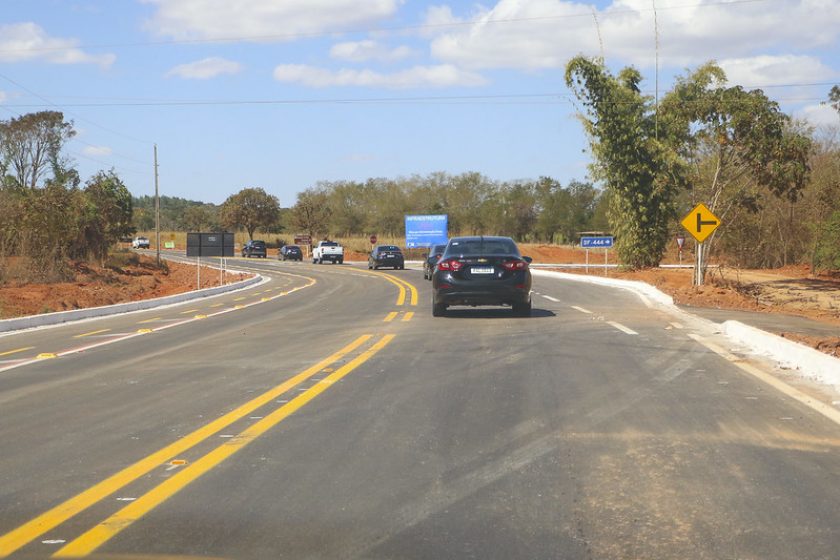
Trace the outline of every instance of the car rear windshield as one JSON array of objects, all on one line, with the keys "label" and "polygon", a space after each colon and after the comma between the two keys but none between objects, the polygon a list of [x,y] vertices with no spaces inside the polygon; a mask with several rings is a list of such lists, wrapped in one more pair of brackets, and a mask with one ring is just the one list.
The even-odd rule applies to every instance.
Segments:
[{"label": "car rear windshield", "polygon": [[289,252],[299,252],[300,250],[301,249],[297,246],[289,246],[285,249]]},{"label": "car rear windshield", "polygon": [[509,239],[467,239],[469,240],[453,241],[448,245],[447,255],[520,255],[515,243]]},{"label": "car rear windshield", "polygon": [[320,245],[323,246],[338,246],[338,243],[336,242],[321,242]]},{"label": "car rear windshield", "polygon": [[380,251],[399,252],[400,252],[400,248],[396,246],[390,245],[392,246],[380,246],[379,249]]},{"label": "car rear windshield", "polygon": [[252,241],[251,245],[257,247],[265,247],[265,243],[264,241],[254,240],[256,241]]}]

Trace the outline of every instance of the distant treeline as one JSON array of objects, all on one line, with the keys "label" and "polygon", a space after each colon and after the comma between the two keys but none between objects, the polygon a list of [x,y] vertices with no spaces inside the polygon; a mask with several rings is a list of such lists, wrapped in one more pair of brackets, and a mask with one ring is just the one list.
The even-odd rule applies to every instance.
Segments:
[{"label": "distant treeline", "polygon": [[572,181],[566,185],[547,176],[537,180],[497,181],[475,172],[453,175],[439,172],[427,175],[390,179],[369,179],[363,182],[348,181],[322,182],[300,193],[286,220],[286,227],[316,235],[325,234],[344,237],[374,233],[389,236],[404,236],[404,215],[409,214],[448,214],[450,234],[485,234],[508,235],[522,241],[542,241],[560,243],[576,242],[580,231],[607,230],[606,202],[602,192],[590,183]]}]

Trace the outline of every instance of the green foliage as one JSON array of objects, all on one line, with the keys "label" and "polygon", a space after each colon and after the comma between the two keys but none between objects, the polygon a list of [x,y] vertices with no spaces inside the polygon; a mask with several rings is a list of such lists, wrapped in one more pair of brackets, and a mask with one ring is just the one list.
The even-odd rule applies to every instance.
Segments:
[{"label": "green foliage", "polygon": [[43,111],[24,115],[5,121],[0,121],[0,176],[3,180],[0,186],[13,186],[34,188],[48,182],[73,185],[78,185],[78,174],[70,168],[68,161],[61,153],[64,144],[75,135],[72,122],[65,121],[62,113],[55,111]]},{"label": "green foliage", "polygon": [[840,86],[834,85],[831,89],[829,95],[829,100],[832,107],[840,113]]},{"label": "green foliage", "polygon": [[131,193],[112,169],[108,172],[100,172],[87,181],[83,194],[84,211],[79,225],[85,240],[83,247],[102,262],[107,257],[108,249],[122,238],[128,236],[133,232],[132,221],[132,200]]},{"label": "green foliage", "polygon": [[267,193],[261,188],[245,188],[228,198],[222,205],[220,215],[220,220],[223,226],[232,229],[242,228],[246,230],[251,240],[254,232],[259,228],[266,230],[272,227],[278,221],[279,203],[276,197]]},{"label": "green foliage", "polygon": [[308,189],[298,194],[296,203],[291,209],[289,215],[289,226],[296,232],[308,234],[314,243],[318,236],[327,232],[329,228],[328,221],[331,215],[331,210],[328,204],[329,197],[325,191],[318,189]]},{"label": "green foliage", "polygon": [[824,223],[818,232],[817,247],[815,254],[814,263],[817,268],[822,268],[836,271],[840,271],[840,210],[833,213]]},{"label": "green foliage", "polygon": [[[203,231],[211,231],[220,229],[218,214],[219,210],[216,205],[172,196],[160,196],[161,231],[198,231],[197,226],[201,224]],[[134,213],[133,222],[136,231],[149,231],[154,229],[155,219],[154,196],[143,196],[133,198]],[[192,211],[193,207],[200,207],[200,211]],[[193,214],[193,212],[200,212],[200,214]]]},{"label": "green foliage", "polygon": [[671,146],[675,144],[665,123],[659,128],[651,98],[640,93],[641,74],[635,68],[625,68],[616,76],[611,75],[602,62],[579,56],[571,60],[566,67],[566,82],[587,109],[582,121],[589,137],[595,161],[592,169],[594,177],[603,181],[610,195],[608,216],[611,227],[616,236],[616,249],[623,263],[632,268],[658,266],[669,237],[669,227],[674,215],[674,197],[677,190],[685,185],[684,167]]},{"label": "green foliage", "polygon": [[454,175],[437,172],[426,176],[391,179],[369,179],[364,182],[324,182],[299,194],[297,204],[289,210],[289,217],[283,221],[287,231],[307,233],[316,238],[323,235],[339,237],[376,233],[387,238],[404,236],[404,215],[409,214],[449,214],[449,230],[453,233],[510,235],[521,241],[562,239],[575,243],[579,231],[589,229],[600,194],[590,183],[573,182],[566,188],[550,178],[542,178],[538,181],[494,182],[477,173]]}]

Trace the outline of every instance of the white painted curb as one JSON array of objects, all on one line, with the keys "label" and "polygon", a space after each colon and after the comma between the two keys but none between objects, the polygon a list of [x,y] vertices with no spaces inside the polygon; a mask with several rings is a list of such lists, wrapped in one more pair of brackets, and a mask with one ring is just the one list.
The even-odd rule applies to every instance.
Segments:
[{"label": "white painted curb", "polygon": [[[779,363],[781,367],[798,371],[802,377],[840,388],[840,358],[835,358],[817,350],[763,330],[734,320],[727,320],[721,324],[722,332],[733,341],[747,347],[754,353],[768,357]],[[672,297],[644,282],[624,280],[532,269],[532,275],[549,277],[625,289],[634,292],[638,295],[666,306],[671,310],[691,317],[703,323],[707,320],[684,311],[675,306]]]},{"label": "white painted curb", "polygon": [[631,291],[642,297],[666,306],[673,307],[674,303],[673,297],[644,282],[583,275],[535,269],[531,269],[532,274],[536,276],[543,276],[566,280],[575,281],[618,288]]},{"label": "white painted curb", "polygon": [[[216,295],[245,288],[262,281],[263,277],[257,274],[251,278],[231,284],[150,299],[90,308],[41,314],[10,319],[0,320],[0,333],[58,324],[74,321],[149,309]],[[243,272],[247,274],[254,274],[249,272]],[[227,272],[239,272],[230,270]]]},{"label": "white painted curb", "polygon": [[798,370],[801,376],[822,383],[831,385],[840,388],[840,358],[836,358],[812,348],[734,320],[727,320],[722,325],[725,334],[737,342],[747,346],[757,353],[767,356],[778,362],[781,367]]}]

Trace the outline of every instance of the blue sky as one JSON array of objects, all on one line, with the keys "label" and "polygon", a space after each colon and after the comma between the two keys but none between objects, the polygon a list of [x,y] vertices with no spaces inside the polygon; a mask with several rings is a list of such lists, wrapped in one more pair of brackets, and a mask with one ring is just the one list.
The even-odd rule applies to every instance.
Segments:
[{"label": "blue sky", "polygon": [[[563,80],[564,63],[575,54],[604,55],[610,67],[634,64],[646,75],[645,89],[654,91],[655,47],[653,0],[620,0],[585,3],[551,0],[445,1],[430,3],[394,0],[4,0],[0,20],[0,119],[36,110],[61,108],[80,131],[68,148],[83,177],[114,166],[135,195],[153,194],[152,143],[159,148],[161,193],[218,203],[243,187],[262,186],[290,207],[298,192],[321,181],[475,170],[498,180],[536,178],[545,174],[566,182],[587,177],[588,147]],[[660,91],[667,89],[676,76],[712,58],[720,62],[732,83],[762,88],[787,111],[817,126],[840,126],[837,114],[821,104],[832,84],[840,82],[840,0],[655,0],[659,37]]]}]

